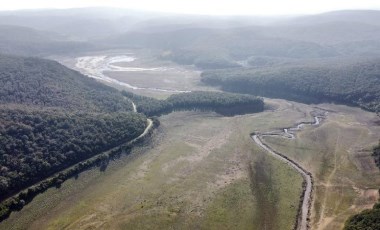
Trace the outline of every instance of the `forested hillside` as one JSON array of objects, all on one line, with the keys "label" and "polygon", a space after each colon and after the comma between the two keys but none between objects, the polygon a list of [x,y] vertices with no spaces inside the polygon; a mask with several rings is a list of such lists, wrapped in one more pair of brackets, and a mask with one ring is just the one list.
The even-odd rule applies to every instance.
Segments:
[{"label": "forested hillside", "polygon": [[129,92],[123,91],[123,95],[131,99],[136,103],[137,111],[145,114],[148,116],[157,116],[175,111],[187,110],[206,111],[213,111],[223,115],[231,116],[232,115],[259,112],[264,110],[264,104],[263,99],[255,96],[222,92],[216,92],[196,91],[188,93],[173,94],[165,100],[159,100],[134,94]]},{"label": "forested hillside", "polygon": [[0,199],[26,186],[73,164],[126,142],[138,136],[144,131],[146,124],[146,120],[145,116],[135,113],[86,114],[70,113],[59,111],[40,111],[29,109],[6,108],[2,107],[0,111]]},{"label": "forested hillside", "polygon": [[0,201],[20,190],[59,171],[86,159],[132,140],[141,134],[146,129],[146,116],[132,112],[132,103],[118,91],[63,66],[54,61],[35,58],[8,56],[0,56],[0,188]]},{"label": "forested hillside", "polygon": [[22,57],[0,55],[0,103],[30,105],[44,107],[58,107],[76,111],[81,110],[99,112],[132,111],[132,104],[124,98],[117,90],[100,83],[77,72],[67,68],[57,62],[38,58]]},{"label": "forested hillside", "polygon": [[345,64],[336,66],[321,64],[314,64],[291,65],[258,69],[256,68],[243,68],[219,71],[215,70],[202,73],[202,81],[207,84],[221,86],[223,90],[232,92],[247,93],[269,97],[284,98],[297,101],[318,103],[319,102],[334,102],[358,106],[371,111],[380,111],[380,63],[377,59],[375,60],[352,64]]}]

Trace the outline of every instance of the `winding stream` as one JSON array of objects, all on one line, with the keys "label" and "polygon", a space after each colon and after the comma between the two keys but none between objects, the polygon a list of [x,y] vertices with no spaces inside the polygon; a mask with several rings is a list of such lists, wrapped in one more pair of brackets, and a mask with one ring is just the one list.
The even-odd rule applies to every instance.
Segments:
[{"label": "winding stream", "polygon": [[296,230],[305,230],[309,229],[309,220],[311,205],[312,197],[313,181],[312,174],[305,169],[296,162],[290,159],[285,155],[274,150],[269,146],[267,144],[263,143],[262,138],[266,136],[276,136],[284,138],[292,139],[296,139],[294,132],[302,129],[305,125],[318,126],[320,123],[321,119],[325,118],[326,112],[322,115],[318,115],[314,116],[314,122],[303,122],[294,127],[286,128],[282,129],[281,132],[256,133],[251,136],[255,143],[259,146],[265,150],[271,155],[280,160],[284,162],[301,174],[304,179],[304,182],[302,198],[302,204],[301,204],[298,216]]},{"label": "winding stream", "polygon": [[191,92],[189,91],[170,89],[155,88],[149,87],[140,87],[132,85],[131,84],[119,81],[106,75],[105,72],[140,72],[144,71],[161,72],[165,72],[174,68],[162,67],[147,68],[133,67],[124,67],[116,65],[115,63],[127,62],[132,62],[137,59],[134,56],[122,55],[119,56],[85,56],[76,58],[76,62],[75,67],[87,76],[96,79],[126,87],[135,90],[147,90],[165,92],[174,93],[178,93]]}]

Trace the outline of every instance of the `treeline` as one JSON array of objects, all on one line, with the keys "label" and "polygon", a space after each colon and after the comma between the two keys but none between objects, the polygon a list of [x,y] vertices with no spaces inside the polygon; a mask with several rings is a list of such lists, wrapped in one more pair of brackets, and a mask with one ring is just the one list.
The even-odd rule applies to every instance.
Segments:
[{"label": "treeline", "polygon": [[169,113],[173,111],[189,110],[210,111],[214,111],[222,115],[231,116],[231,115],[251,113],[263,111],[264,107],[263,99],[255,96],[221,92],[213,92],[197,91],[186,93],[174,94],[165,100],[159,100],[134,94],[129,92],[123,91],[122,94],[134,101],[137,107],[137,111],[143,113],[148,116],[157,116]]},{"label": "treeline", "polygon": [[331,66],[312,64],[294,65],[287,66],[256,69],[252,68],[241,68],[235,69],[206,71],[202,73],[202,82],[207,84],[221,86],[223,90],[233,92],[253,94],[263,96],[288,99],[308,103],[333,102],[357,106],[372,111],[380,111],[380,62],[373,60],[354,64]]},{"label": "treeline", "polygon": [[111,159],[118,158],[122,154],[129,154],[133,147],[137,145],[145,142],[150,136],[153,132],[154,128],[159,126],[159,122],[156,118],[152,118],[153,122],[153,126],[144,136],[140,136],[128,142],[111,149],[111,150],[96,155],[55,174],[50,177],[39,182],[33,185],[13,196],[5,200],[0,203],[0,221],[6,219],[10,214],[13,211],[21,210],[25,205],[32,201],[35,196],[43,192],[52,187],[60,187],[63,182],[68,179],[72,177],[76,176],[83,171],[95,166],[100,167],[100,170],[105,170],[108,164]]},{"label": "treeline", "polygon": [[0,55],[0,103],[30,105],[44,107],[56,107],[63,108],[67,110],[83,110],[97,112],[131,111],[132,107],[131,103],[123,98],[117,90],[98,82],[64,66],[54,61],[47,60],[36,58]]},{"label": "treeline", "polygon": [[365,210],[360,213],[353,216],[348,219],[345,224],[344,230],[376,230],[380,229],[380,203],[378,203],[373,206],[373,209],[369,210]]},{"label": "treeline", "polygon": [[133,139],[140,135],[144,130],[146,126],[146,117],[140,114],[134,113],[113,113],[107,114],[71,113],[67,113],[56,111],[37,111],[22,109],[16,109],[0,108],[0,198],[1,200],[15,192],[52,174],[83,160]]},{"label": "treeline", "polygon": [[142,113],[149,117],[156,116],[158,116],[172,112],[172,105],[166,100],[160,100],[153,98],[139,95],[126,91],[122,91],[122,95],[123,95],[128,98],[135,103],[136,107],[138,113]]},{"label": "treeline", "polygon": [[175,50],[167,53],[163,53],[160,57],[164,59],[170,60],[183,65],[193,65],[198,68],[203,70],[212,69],[219,69],[236,68],[242,66],[227,55],[223,53],[217,51],[209,52],[194,50],[186,50],[178,49],[180,50]]}]

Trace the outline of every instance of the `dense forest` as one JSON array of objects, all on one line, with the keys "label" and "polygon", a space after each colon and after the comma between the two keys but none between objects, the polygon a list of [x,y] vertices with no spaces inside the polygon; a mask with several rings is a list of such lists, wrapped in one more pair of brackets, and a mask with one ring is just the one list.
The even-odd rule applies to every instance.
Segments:
[{"label": "dense forest", "polygon": [[80,110],[100,112],[132,111],[132,105],[129,101],[125,100],[121,94],[116,90],[98,82],[64,66],[54,61],[36,58],[0,55],[0,103],[30,105],[44,107],[56,107],[63,108],[67,110]]},{"label": "dense forest", "polygon": [[378,203],[373,206],[373,209],[369,210],[365,210],[360,213],[353,216],[348,219],[345,224],[344,230],[376,230],[380,229],[380,203]]},{"label": "dense forest", "polygon": [[136,106],[137,112],[145,114],[147,116],[158,116],[172,112],[172,105],[166,100],[161,100],[149,97],[139,95],[132,93],[128,91],[122,91],[122,93],[125,97],[129,98],[134,102]]},{"label": "dense forest", "polygon": [[219,70],[206,71],[202,73],[202,81],[207,84],[219,86],[226,91],[252,94],[270,97],[282,98],[309,103],[328,102],[332,102],[353,105],[372,111],[380,111],[380,65],[377,59],[375,60],[352,64],[343,64],[334,66],[322,64],[307,64],[282,66],[263,68],[242,68],[219,71]]},{"label": "dense forest", "polygon": [[140,135],[146,127],[146,117],[140,114],[134,113],[86,114],[40,111],[0,108],[0,163],[1,167],[0,174],[0,199],[4,198],[5,196],[45,177],[66,167],[128,141]]},{"label": "dense forest", "polygon": [[132,103],[122,95],[117,90],[99,83],[75,71],[69,69],[53,61],[35,58],[8,56],[2,55],[0,59],[0,153],[0,201],[24,188],[72,165],[127,142],[139,136],[144,130],[146,126],[146,118],[143,114],[133,113]]},{"label": "dense forest", "polygon": [[229,116],[239,114],[253,113],[263,111],[264,107],[263,99],[255,96],[222,92],[212,92],[196,91],[188,93],[174,94],[170,96],[165,100],[159,100],[134,94],[129,92],[123,91],[122,93],[127,97],[132,99],[135,103],[137,107],[137,111],[143,113],[148,116],[157,116],[175,111],[188,110],[209,111],[213,111],[223,115]]}]

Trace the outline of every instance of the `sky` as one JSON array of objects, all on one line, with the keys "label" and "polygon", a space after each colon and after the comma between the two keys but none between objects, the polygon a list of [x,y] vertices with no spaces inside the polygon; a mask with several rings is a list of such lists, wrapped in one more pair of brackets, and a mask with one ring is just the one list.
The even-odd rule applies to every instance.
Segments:
[{"label": "sky", "polygon": [[97,7],[102,6],[152,11],[182,13],[193,14],[228,15],[283,15],[306,14],[312,14],[336,10],[353,9],[375,9],[380,10],[380,0],[0,0],[0,10],[38,9],[41,8],[68,8]]}]

